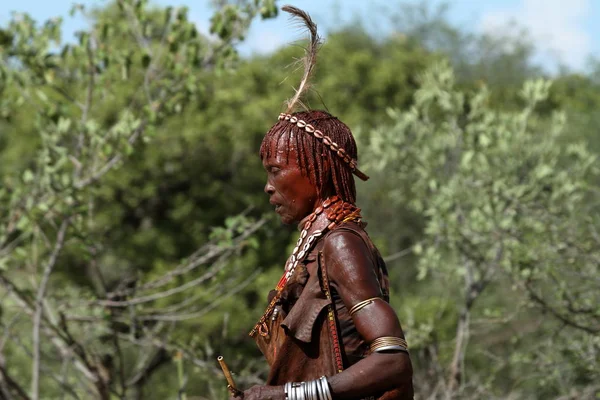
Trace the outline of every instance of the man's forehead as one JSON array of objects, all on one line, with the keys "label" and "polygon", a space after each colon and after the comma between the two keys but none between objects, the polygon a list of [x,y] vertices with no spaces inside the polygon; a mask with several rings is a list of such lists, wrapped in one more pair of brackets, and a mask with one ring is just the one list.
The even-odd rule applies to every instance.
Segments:
[{"label": "man's forehead", "polygon": [[295,161],[297,152],[296,144],[294,140],[287,140],[287,138],[283,138],[271,137],[267,144],[269,151],[265,152],[262,161],[264,165],[271,165],[275,164],[280,165],[287,165],[291,162]]},{"label": "man's forehead", "polygon": [[289,157],[287,153],[284,149],[278,149],[275,151],[271,151],[268,155],[268,156],[263,157],[262,161],[264,165],[274,165],[287,164],[288,162]]},{"label": "man's forehead", "polygon": [[267,143],[270,150],[270,153],[283,154],[285,155],[291,151],[296,151],[297,148],[293,133],[286,133],[279,137],[270,137]]}]

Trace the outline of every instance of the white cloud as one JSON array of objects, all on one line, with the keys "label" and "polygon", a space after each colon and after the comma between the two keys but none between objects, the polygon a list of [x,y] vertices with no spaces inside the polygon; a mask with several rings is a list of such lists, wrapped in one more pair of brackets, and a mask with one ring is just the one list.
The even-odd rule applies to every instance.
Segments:
[{"label": "white cloud", "polygon": [[574,68],[579,69],[583,67],[586,59],[591,51],[591,37],[586,31],[583,23],[591,9],[591,0],[522,0],[518,6],[508,9],[501,9],[488,12],[483,15],[480,24],[480,29],[487,33],[498,33],[507,34],[506,30],[510,21],[515,21],[521,26],[527,28],[538,49],[543,60],[553,59]]}]

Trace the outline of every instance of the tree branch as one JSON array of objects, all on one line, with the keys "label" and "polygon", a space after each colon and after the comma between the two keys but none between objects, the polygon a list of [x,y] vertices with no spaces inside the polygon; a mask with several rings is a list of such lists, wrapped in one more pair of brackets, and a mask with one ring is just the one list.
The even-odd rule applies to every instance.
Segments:
[{"label": "tree branch", "polygon": [[11,400],[12,398],[10,390],[16,393],[19,398],[25,400],[30,400],[30,398],[22,387],[8,375],[4,365],[4,361],[3,357],[0,357],[0,388],[3,388],[0,392],[3,396],[7,397],[7,400]]},{"label": "tree branch", "polygon": [[588,333],[594,335],[600,333],[600,326],[596,327],[591,327],[583,325],[568,318],[563,315],[559,312],[553,307],[549,304],[540,296],[539,296],[531,286],[530,282],[526,282],[524,286],[528,293],[531,299],[541,307],[544,311],[548,312],[566,325],[570,326]]},{"label": "tree branch", "polygon": [[211,311],[224,300],[239,292],[249,285],[253,281],[254,281],[263,270],[256,270],[255,272],[225,295],[218,298],[200,311],[177,314],[148,315],[137,317],[137,320],[142,321],[181,321],[199,318]]},{"label": "tree branch", "polygon": [[35,309],[33,321],[33,355],[32,378],[31,393],[32,391],[32,400],[39,400],[39,383],[40,361],[40,327],[43,310],[43,303],[46,293],[48,282],[51,274],[55,266],[58,257],[64,245],[66,233],[70,220],[67,218],[62,222],[58,232],[55,246],[43,273],[42,279],[38,288],[35,305]]},{"label": "tree branch", "polygon": [[[112,169],[118,163],[123,159],[123,153],[118,153],[112,157],[109,161],[100,168],[92,173],[89,177],[75,183],[74,185],[76,189],[81,189],[95,182]],[[128,139],[128,144],[133,145],[137,140],[144,130],[146,126],[147,122],[143,121],[138,128],[135,129]]]}]

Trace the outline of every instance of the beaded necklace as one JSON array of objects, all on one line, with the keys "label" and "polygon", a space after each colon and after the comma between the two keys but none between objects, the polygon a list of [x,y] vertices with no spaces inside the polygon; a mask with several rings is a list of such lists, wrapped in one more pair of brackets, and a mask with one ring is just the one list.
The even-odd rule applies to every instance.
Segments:
[{"label": "beaded necklace", "polygon": [[[282,291],[295,271],[298,265],[306,256],[317,241],[318,238],[334,228],[337,224],[348,221],[356,220],[360,220],[360,209],[353,205],[342,201],[336,196],[325,200],[308,218],[302,230],[296,245],[286,263],[284,272],[275,289],[277,293],[271,301],[260,319],[248,335],[254,337],[258,332],[263,336],[268,336],[269,332],[267,321],[271,315],[273,320],[275,320],[278,312],[276,308],[277,304],[280,299]],[[325,210],[327,220],[331,222],[322,229],[316,229],[309,236],[309,232],[317,219]]]}]

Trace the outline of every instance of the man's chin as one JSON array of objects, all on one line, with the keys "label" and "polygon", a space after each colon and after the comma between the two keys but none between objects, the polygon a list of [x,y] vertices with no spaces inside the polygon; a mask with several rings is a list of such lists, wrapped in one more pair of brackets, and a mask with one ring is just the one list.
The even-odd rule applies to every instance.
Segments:
[{"label": "man's chin", "polygon": [[291,225],[295,223],[295,221],[292,217],[288,216],[280,216],[280,218],[281,222],[285,225]]},{"label": "man's chin", "polygon": [[292,216],[288,214],[280,214],[278,213],[279,216],[281,221],[284,225],[292,225],[296,223],[297,223],[296,219]]}]

